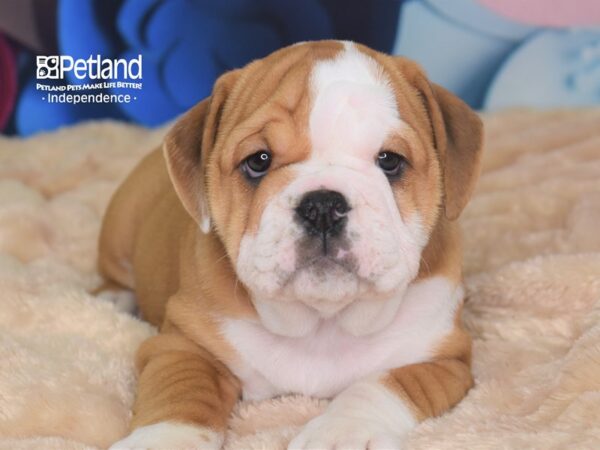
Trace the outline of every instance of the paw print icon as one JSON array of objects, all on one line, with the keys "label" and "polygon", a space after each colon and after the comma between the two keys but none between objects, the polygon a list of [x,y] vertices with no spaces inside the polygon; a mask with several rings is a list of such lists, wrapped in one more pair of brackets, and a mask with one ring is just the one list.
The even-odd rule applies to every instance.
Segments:
[{"label": "paw print icon", "polygon": [[55,55],[53,56],[37,56],[36,61],[36,75],[37,79],[60,79],[59,62],[59,57]]}]

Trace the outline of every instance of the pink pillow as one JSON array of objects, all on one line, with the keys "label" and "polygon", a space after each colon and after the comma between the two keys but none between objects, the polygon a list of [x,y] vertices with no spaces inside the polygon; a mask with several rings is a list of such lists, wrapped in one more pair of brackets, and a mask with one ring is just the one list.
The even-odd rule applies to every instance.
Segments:
[{"label": "pink pillow", "polygon": [[492,10],[498,14],[518,22],[531,25],[557,27],[600,25],[600,0],[479,0],[477,1]]},{"label": "pink pillow", "polygon": [[17,69],[15,55],[7,39],[0,33],[0,131],[4,129],[14,108],[17,90]]}]

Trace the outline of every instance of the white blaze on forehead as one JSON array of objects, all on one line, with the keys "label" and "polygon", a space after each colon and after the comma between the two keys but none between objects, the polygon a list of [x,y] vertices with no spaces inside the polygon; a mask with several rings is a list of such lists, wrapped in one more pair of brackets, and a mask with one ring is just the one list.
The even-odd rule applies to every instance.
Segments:
[{"label": "white blaze on forehead", "polygon": [[310,87],[313,101],[309,124],[313,155],[324,159],[335,154],[343,153],[361,158],[372,158],[379,150],[382,143],[391,130],[398,127],[402,124],[397,108],[394,92],[382,68],[374,59],[363,53],[352,43],[345,42],[343,51],[333,59],[321,61],[316,64],[311,75]]}]

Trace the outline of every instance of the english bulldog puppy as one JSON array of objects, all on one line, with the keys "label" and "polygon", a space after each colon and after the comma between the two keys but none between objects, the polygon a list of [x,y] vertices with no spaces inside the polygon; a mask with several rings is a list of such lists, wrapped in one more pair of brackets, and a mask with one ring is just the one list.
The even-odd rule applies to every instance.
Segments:
[{"label": "english bulldog puppy", "polygon": [[135,291],[142,317],[160,327],[160,333],[144,342],[137,354],[139,381],[129,436],[113,445],[112,449],[221,449],[229,416],[238,398],[259,400],[292,393],[332,399],[324,413],[310,421],[289,444],[289,449],[401,449],[409,431],[424,419],[442,414],[458,403],[472,386],[470,338],[462,326],[461,252],[456,220],[467,202],[478,177],[482,143],[482,122],[466,104],[444,89],[429,82],[420,67],[407,59],[385,55],[349,41],[301,42],[218,78],[211,96],[199,103],[179,120],[165,138],[164,147],[145,158],[113,196],[101,232],[99,266],[105,278]]}]

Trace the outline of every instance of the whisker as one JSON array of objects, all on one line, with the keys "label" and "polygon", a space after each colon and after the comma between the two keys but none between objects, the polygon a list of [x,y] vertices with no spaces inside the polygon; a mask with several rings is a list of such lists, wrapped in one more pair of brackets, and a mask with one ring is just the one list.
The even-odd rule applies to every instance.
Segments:
[{"label": "whisker", "polygon": [[221,261],[227,257],[229,255],[225,252],[224,254],[215,261],[215,264],[219,263]]},{"label": "whisker", "polygon": [[234,298],[237,302],[238,301],[237,292],[238,287],[239,283],[239,278],[236,277],[235,283],[234,286]]},{"label": "whisker", "polygon": [[428,275],[431,275],[431,267],[430,267],[428,262],[421,254],[420,261],[423,262],[427,269]]}]

